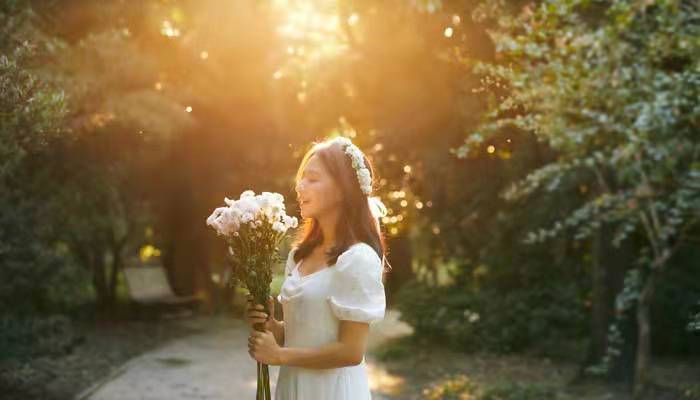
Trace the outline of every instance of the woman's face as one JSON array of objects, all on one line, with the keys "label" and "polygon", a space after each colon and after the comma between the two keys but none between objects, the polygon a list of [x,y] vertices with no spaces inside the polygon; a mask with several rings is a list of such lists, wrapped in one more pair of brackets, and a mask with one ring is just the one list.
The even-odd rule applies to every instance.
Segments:
[{"label": "woman's face", "polygon": [[337,186],[317,155],[313,154],[309,159],[303,171],[302,177],[296,184],[296,190],[302,218],[313,218],[318,219],[329,212],[330,210],[337,209],[340,195]]}]

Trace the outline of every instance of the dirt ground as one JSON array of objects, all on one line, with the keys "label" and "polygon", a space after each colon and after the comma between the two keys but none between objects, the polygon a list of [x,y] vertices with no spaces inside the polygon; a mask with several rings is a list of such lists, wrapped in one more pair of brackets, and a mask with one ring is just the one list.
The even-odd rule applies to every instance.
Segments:
[{"label": "dirt ground", "polygon": [[[629,393],[625,385],[608,385],[597,382],[571,384],[578,371],[577,363],[520,355],[466,354],[424,343],[410,343],[411,328],[398,320],[398,315],[392,312],[381,325],[371,327],[367,363],[373,398],[397,400],[421,399],[423,391],[446,377],[463,374],[481,386],[491,386],[515,382],[546,385],[555,388],[558,400],[629,400]],[[65,400],[74,398],[99,382],[108,381],[113,373],[134,357],[151,352],[179,339],[213,330],[206,317],[192,317],[182,319],[151,321],[104,321],[79,324],[78,328],[84,340],[69,354],[55,357],[39,357],[24,363],[0,363],[0,388],[3,399],[42,400]],[[649,400],[681,400],[700,399],[700,362],[655,359],[652,373],[654,381],[664,385],[650,392]]]},{"label": "dirt ground", "polygon": [[170,340],[197,332],[196,328],[177,320],[147,321],[120,320],[116,321],[103,320],[92,322],[78,322],[75,326],[81,337],[81,343],[73,348],[72,352],[66,355],[37,357],[24,362],[17,361],[0,363],[0,390],[3,399],[34,400],[70,400],[96,382],[108,376],[126,361],[137,355],[154,348]]},{"label": "dirt ground", "polygon": [[[483,388],[515,383],[551,387],[556,394],[554,398],[565,400],[631,400],[629,389],[625,384],[608,384],[591,379],[577,380],[579,366],[575,363],[521,355],[465,354],[423,343],[414,345],[408,337],[388,341],[381,349],[375,347],[372,357],[378,367],[373,372],[376,381],[381,381],[379,392],[387,399],[421,399],[423,391],[432,384],[453,376],[463,374]],[[653,385],[646,398],[650,400],[679,400],[700,399],[700,362],[656,359],[652,371]]]}]

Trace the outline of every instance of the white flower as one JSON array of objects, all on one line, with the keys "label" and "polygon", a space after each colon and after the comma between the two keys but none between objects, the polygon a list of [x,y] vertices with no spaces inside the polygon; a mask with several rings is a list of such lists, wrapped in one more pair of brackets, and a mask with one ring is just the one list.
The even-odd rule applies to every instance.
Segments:
[{"label": "white flower", "polygon": [[283,218],[283,223],[289,228],[295,228],[299,225],[298,224],[297,218],[288,216],[285,215]]},{"label": "white flower", "polygon": [[240,221],[243,223],[247,223],[253,220],[254,219],[254,215],[253,214],[249,212],[245,212],[241,217]]},{"label": "white flower", "polygon": [[243,192],[240,197],[242,199],[247,198],[251,198],[255,197],[255,193],[251,190],[247,190]]},{"label": "white flower", "polygon": [[287,228],[284,224],[278,221],[275,221],[272,225],[272,229],[277,232],[283,233],[286,232]]},{"label": "white flower", "polygon": [[368,176],[360,176],[358,179],[360,183],[361,188],[364,193],[367,194],[371,191],[371,178]]},{"label": "white flower", "polygon": [[247,198],[242,198],[237,202],[237,206],[244,214],[247,213],[253,214],[253,216],[259,212],[261,207],[255,199],[254,197],[245,197]]},{"label": "white flower", "polygon": [[207,218],[207,225],[211,226],[214,228],[218,235],[224,234],[224,228],[220,217],[227,208],[225,207],[220,207],[215,209],[213,213]]},{"label": "white flower", "polygon": [[[273,229],[277,232],[284,233],[290,228],[296,227],[298,223],[297,219],[286,215],[285,211],[284,198],[281,194],[270,192],[263,192],[256,196],[252,190],[247,190],[236,200],[225,198],[226,207],[217,207],[207,219],[206,223],[214,229],[218,235],[240,238],[239,240],[254,242],[268,241],[260,228],[267,222],[271,224]],[[245,235],[240,234],[240,226],[246,224],[256,232]]]},{"label": "white flower", "polygon": [[333,139],[342,145],[344,153],[350,156],[351,163],[356,172],[361,190],[364,194],[368,195],[372,192],[370,172],[368,168],[365,166],[364,155],[360,149],[350,141],[350,139],[344,137],[341,137]]}]

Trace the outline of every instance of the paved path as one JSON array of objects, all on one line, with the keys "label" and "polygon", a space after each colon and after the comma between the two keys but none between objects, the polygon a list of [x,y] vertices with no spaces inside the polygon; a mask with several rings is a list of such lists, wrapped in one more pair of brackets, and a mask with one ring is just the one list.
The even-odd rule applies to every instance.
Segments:
[{"label": "paved path", "polygon": [[[170,342],[159,348],[132,359],[116,371],[110,378],[80,395],[77,400],[195,400],[202,399],[213,400],[254,399],[256,388],[256,364],[247,353],[248,326],[241,320],[220,318],[197,319],[182,322],[192,325],[202,332]],[[398,321],[398,312],[389,310],[384,321],[371,326],[369,347],[379,346],[385,339],[410,332],[410,327]],[[382,399],[382,386],[391,382],[391,378],[368,357],[367,362],[374,399]],[[279,367],[270,366],[271,388],[273,394]]]}]

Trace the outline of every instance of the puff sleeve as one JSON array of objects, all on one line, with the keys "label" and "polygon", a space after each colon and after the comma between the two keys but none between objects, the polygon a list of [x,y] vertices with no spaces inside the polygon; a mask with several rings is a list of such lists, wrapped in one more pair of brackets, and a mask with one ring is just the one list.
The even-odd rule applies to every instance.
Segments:
[{"label": "puff sleeve", "polygon": [[382,280],[383,264],[373,248],[365,244],[360,244],[348,250],[339,256],[336,263],[330,286],[330,293],[327,299],[334,315],[340,320],[348,320],[360,322],[371,323],[384,319],[386,304],[384,286]]}]

